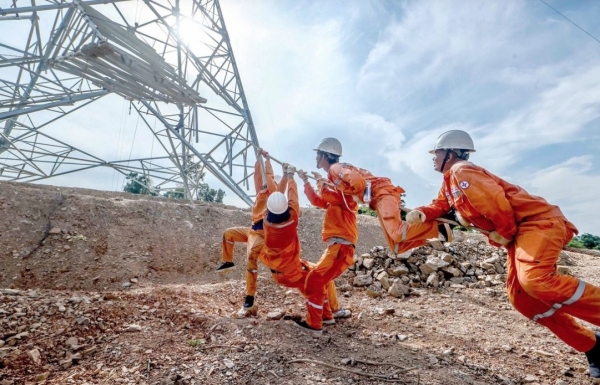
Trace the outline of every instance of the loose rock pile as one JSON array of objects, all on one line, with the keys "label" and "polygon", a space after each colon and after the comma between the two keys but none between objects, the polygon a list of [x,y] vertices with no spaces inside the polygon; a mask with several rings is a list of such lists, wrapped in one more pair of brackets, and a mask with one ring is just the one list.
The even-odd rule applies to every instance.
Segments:
[{"label": "loose rock pile", "polygon": [[379,297],[383,295],[389,295],[400,298],[414,293],[414,288],[483,288],[502,285],[506,282],[506,249],[490,246],[484,238],[469,237],[463,240],[462,233],[457,233],[455,239],[460,240],[449,243],[443,243],[438,240],[429,240],[427,245],[396,255],[386,248],[379,246],[374,247],[371,251],[358,257],[347,276],[353,286],[367,287],[367,293],[373,297]]},{"label": "loose rock pile", "polygon": [[[427,245],[397,255],[382,246],[376,246],[369,252],[357,257],[355,263],[346,275],[351,286],[367,288],[367,294],[374,298],[388,295],[399,298],[416,293],[415,288],[452,289],[474,288],[481,289],[504,285],[507,277],[506,266],[507,250],[489,245],[485,236],[454,231],[454,242],[446,243],[436,239],[428,240]],[[558,270],[559,274],[572,274],[567,265],[571,264],[568,253],[563,251],[560,256]]]}]

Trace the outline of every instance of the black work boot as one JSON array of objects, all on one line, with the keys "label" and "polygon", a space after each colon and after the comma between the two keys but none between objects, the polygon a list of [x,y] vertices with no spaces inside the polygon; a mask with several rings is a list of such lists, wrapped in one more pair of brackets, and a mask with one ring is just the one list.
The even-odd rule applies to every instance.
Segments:
[{"label": "black work boot", "polygon": [[306,333],[311,334],[317,336],[322,335],[322,329],[315,329],[309,326],[306,321],[294,321],[294,326],[298,327],[299,328]]},{"label": "black work boot", "polygon": [[234,266],[235,266],[233,262],[224,262],[223,264],[219,266],[216,270],[218,272],[224,272],[234,268]]},{"label": "black work boot", "polygon": [[589,364],[589,374],[592,379],[594,379],[594,383],[600,383],[600,335],[596,333],[596,343],[592,349],[585,353]]},{"label": "black work boot", "polygon": [[235,313],[234,317],[239,319],[257,315],[258,306],[254,304],[254,296],[247,295],[244,302],[243,307],[236,313]]},{"label": "black work boot", "polygon": [[439,223],[438,225],[438,229],[439,233],[443,236],[446,242],[452,242],[453,240],[453,234],[452,230],[455,225],[453,225],[446,223]]},{"label": "black work boot", "polygon": [[245,299],[245,301],[243,307],[246,308],[252,308],[254,305],[254,296],[247,295]]},{"label": "black work boot", "polygon": [[[453,234],[452,229],[457,225],[444,222],[438,222],[438,229],[439,233],[443,236],[446,242],[452,242],[453,240]],[[448,219],[454,221],[456,220],[454,210],[451,210],[450,212],[440,217],[443,218]]]}]

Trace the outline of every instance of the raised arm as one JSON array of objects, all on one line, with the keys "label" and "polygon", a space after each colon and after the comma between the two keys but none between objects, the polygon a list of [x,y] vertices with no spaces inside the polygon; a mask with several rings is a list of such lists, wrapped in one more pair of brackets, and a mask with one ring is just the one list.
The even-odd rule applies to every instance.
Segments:
[{"label": "raised arm", "polygon": [[288,204],[291,209],[295,211],[300,217],[300,208],[298,194],[298,188],[296,183],[293,177],[293,173],[288,177],[287,186]]},{"label": "raised arm", "polygon": [[272,192],[278,191],[276,182],[275,182],[274,178],[274,174],[273,170],[268,153],[265,154],[267,154],[265,158],[265,165],[267,182],[266,183],[269,194],[274,193]]},{"label": "raised arm", "polygon": [[311,205],[324,209],[328,208],[327,207],[327,203],[318,195],[316,193],[312,186],[308,180],[308,176],[306,172],[300,169],[298,172],[299,177],[303,180],[304,184],[304,192],[308,199]]},{"label": "raised arm", "polygon": [[259,158],[257,158],[254,169],[254,174],[253,176],[256,193],[257,194],[261,191],[263,187],[262,174],[262,170],[261,163]]},{"label": "raised arm", "polygon": [[[292,166],[287,163],[283,163],[282,166],[282,175],[283,175],[280,181],[277,185],[277,191],[283,193],[284,195],[288,184],[288,180],[289,179],[293,178],[293,174],[294,174],[296,169]],[[290,173],[292,174],[288,179],[288,172],[288,168],[290,168]]]}]

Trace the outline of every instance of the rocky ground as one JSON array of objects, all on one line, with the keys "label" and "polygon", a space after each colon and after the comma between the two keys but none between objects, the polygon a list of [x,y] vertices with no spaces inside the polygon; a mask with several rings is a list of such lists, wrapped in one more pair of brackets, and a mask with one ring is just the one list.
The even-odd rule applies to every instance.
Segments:
[{"label": "rocky ground", "polygon": [[[191,205],[181,202],[125,194],[0,182],[0,385],[40,383],[53,384],[361,384],[396,382],[404,384],[590,384],[585,357],[570,349],[541,327],[513,311],[504,292],[505,254],[474,234],[460,234],[454,243],[435,242],[397,257],[386,252],[376,219],[361,215],[359,223],[360,238],[354,267],[337,280],[340,302],[354,312],[352,317],[327,327],[321,338],[304,335],[291,325],[291,319],[302,317],[305,301],[294,291],[276,287],[265,268],[260,268],[258,302],[260,309],[257,317],[238,320],[230,316],[240,308],[244,293],[244,246],[236,247],[236,270],[219,276],[213,272],[219,261],[221,233],[226,227],[247,225],[250,211],[221,205]],[[322,212],[307,208],[302,215],[300,233],[305,258],[316,261],[324,248],[320,240]],[[563,252],[561,271],[600,285],[600,262],[597,256]]]}]

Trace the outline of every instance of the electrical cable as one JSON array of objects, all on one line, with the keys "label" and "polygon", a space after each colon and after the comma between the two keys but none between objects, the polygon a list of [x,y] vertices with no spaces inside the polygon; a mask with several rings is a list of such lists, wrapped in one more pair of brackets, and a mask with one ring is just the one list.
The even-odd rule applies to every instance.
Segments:
[{"label": "electrical cable", "polygon": [[[124,126],[125,116],[125,112],[127,104],[127,100],[123,99],[123,104],[122,111],[117,138],[117,142],[120,143],[121,141],[121,134]],[[112,190],[115,191],[115,176],[117,179],[117,183],[119,182],[120,176],[121,175],[117,176],[117,172],[114,168],[113,171],[113,176],[111,186]],[[115,150],[116,152],[115,157],[116,159],[120,159],[119,152],[119,146],[117,146]]]},{"label": "electrical cable", "polygon": [[129,166],[132,154],[136,136],[140,117],[139,112],[138,114],[136,124],[133,136],[132,143],[130,151],[129,159],[127,165]]},{"label": "electrical cable", "polygon": [[553,10],[565,19],[582,31],[595,40],[600,43],[600,40],[585,30],[577,24],[568,18],[560,12],[551,6],[543,0],[540,0],[540,1]]}]

